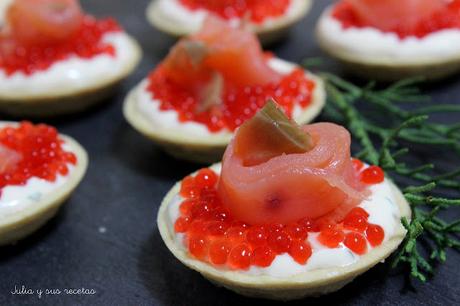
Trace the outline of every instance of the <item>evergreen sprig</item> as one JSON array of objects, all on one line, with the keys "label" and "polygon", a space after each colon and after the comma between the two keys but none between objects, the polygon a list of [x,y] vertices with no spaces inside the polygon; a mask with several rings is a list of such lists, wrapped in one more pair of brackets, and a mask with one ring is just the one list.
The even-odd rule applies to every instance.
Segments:
[{"label": "evergreen sprig", "polygon": [[[439,149],[448,149],[460,155],[460,123],[450,124],[434,122],[428,119],[431,114],[446,112],[460,112],[460,105],[431,105],[414,108],[415,103],[423,103],[430,100],[416,87],[421,79],[411,79],[398,82],[380,90],[373,82],[361,87],[328,73],[320,74],[325,81],[328,98],[325,114],[333,120],[346,126],[359,143],[361,149],[355,156],[383,168],[388,175],[397,178],[404,177],[416,182],[413,186],[406,186],[403,192],[412,209],[412,219],[402,218],[401,222],[407,231],[407,235],[395,257],[392,266],[395,267],[401,264],[407,264],[412,276],[423,282],[434,272],[435,264],[445,262],[447,249],[460,250],[460,219],[450,223],[443,220],[439,215],[441,211],[460,206],[460,199],[452,199],[435,196],[438,187],[449,188],[456,192],[460,191],[460,168],[447,173],[434,175],[435,169],[434,164],[425,164],[412,168],[400,159],[410,152],[409,147],[419,145],[428,146],[433,145]],[[367,102],[358,110],[357,103]]]}]

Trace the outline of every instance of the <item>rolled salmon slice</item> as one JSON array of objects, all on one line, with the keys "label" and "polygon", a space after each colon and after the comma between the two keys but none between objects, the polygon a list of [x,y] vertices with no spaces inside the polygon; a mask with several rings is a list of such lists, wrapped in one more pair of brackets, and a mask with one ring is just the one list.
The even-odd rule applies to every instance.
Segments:
[{"label": "rolled salmon slice", "polygon": [[318,219],[322,218],[332,221],[340,221],[355,206],[365,199],[369,193],[361,182],[353,167],[350,152],[351,137],[348,131],[343,127],[330,123],[319,123],[302,127],[303,131],[309,134],[312,142],[312,148],[305,153],[289,154],[284,154],[274,157],[263,163],[251,166],[245,166],[243,162],[244,157],[235,154],[235,144],[239,136],[238,132],[226,151],[223,161],[221,175],[218,187],[220,198],[233,216],[239,220],[252,224],[286,224],[303,218]]},{"label": "rolled salmon slice", "polygon": [[194,80],[209,80],[211,73],[219,73],[227,81],[236,86],[246,86],[261,85],[279,82],[281,78],[280,74],[269,67],[260,44],[256,36],[252,33],[243,29],[232,27],[225,22],[215,17],[207,17],[201,30],[193,36],[182,39],[171,51],[163,63],[168,75],[172,79],[185,86],[196,85]]}]

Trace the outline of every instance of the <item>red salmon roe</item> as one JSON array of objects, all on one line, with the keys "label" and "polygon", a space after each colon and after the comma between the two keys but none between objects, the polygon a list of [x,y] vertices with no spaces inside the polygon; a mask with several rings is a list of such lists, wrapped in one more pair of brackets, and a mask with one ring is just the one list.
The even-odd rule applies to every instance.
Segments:
[{"label": "red salmon roe", "polygon": [[188,217],[180,217],[176,220],[174,228],[176,232],[181,233],[182,233],[186,232],[190,225],[191,221],[192,220]]},{"label": "red salmon roe", "polygon": [[305,264],[311,256],[312,255],[312,251],[311,247],[307,242],[299,240],[295,240],[292,244],[290,248],[289,253],[295,261],[299,263],[300,264]]},{"label": "red salmon roe", "polygon": [[306,227],[300,224],[289,224],[286,228],[286,232],[294,239],[302,240],[306,240],[308,236],[308,231]]},{"label": "red salmon roe", "polygon": [[384,231],[382,227],[378,225],[373,224],[369,224],[367,229],[366,231],[366,235],[367,239],[372,246],[374,247],[379,245],[383,242],[384,236]]},{"label": "red salmon roe", "polygon": [[204,9],[216,14],[225,19],[242,18],[246,16],[249,12],[250,14],[251,21],[257,23],[261,23],[268,18],[278,17],[284,15],[288,9],[291,2],[291,0],[221,0],[217,1],[207,0],[180,0],[181,4],[192,10],[197,10]]},{"label": "red salmon roe", "polygon": [[345,239],[345,235],[343,231],[339,229],[328,229],[330,228],[322,230],[318,236],[318,241],[325,246],[329,247],[330,248],[335,248],[339,246],[343,241]]},{"label": "red salmon roe", "polygon": [[384,171],[379,167],[377,166],[371,166],[362,171],[361,176],[361,181],[366,184],[378,184],[383,182],[385,177]]},{"label": "red salmon roe", "polygon": [[298,223],[302,226],[308,231],[306,232],[318,232],[320,231],[320,227],[318,223],[313,220],[311,220],[307,218],[300,220]]},{"label": "red salmon roe", "polygon": [[205,259],[208,249],[208,243],[206,237],[204,237],[200,235],[192,235],[189,239],[188,243],[188,247],[191,254],[198,259]]},{"label": "red salmon roe", "polygon": [[354,232],[351,232],[346,234],[344,242],[345,246],[346,246],[355,253],[361,255],[366,253],[367,251],[367,244],[366,239],[362,234]]},{"label": "red salmon roe", "polygon": [[176,233],[185,233],[185,241],[191,255],[200,260],[216,265],[225,265],[232,269],[246,269],[251,265],[262,267],[269,267],[277,255],[288,254],[298,263],[305,264],[312,254],[312,249],[307,239],[310,232],[320,232],[317,239],[323,245],[330,248],[337,248],[342,242],[355,253],[360,254],[367,251],[367,239],[373,247],[383,242],[384,232],[379,225],[367,224],[369,214],[363,209],[359,207],[353,208],[341,223],[320,222],[308,219],[302,219],[297,222],[285,225],[281,224],[250,225],[234,219],[225,208],[216,190],[219,177],[212,169],[200,169],[195,176],[187,176],[181,183],[180,194],[184,199],[179,207],[180,216],[175,222],[174,226]]},{"label": "red salmon roe", "polygon": [[363,232],[367,230],[368,224],[367,222],[369,215],[365,210],[359,207],[355,207],[349,212],[343,221],[343,225],[345,229],[352,230],[360,232]]},{"label": "red salmon roe", "polygon": [[[409,29],[403,26],[399,26],[391,31],[397,34],[402,39],[411,36],[415,36],[421,38],[430,34],[431,33],[447,29],[455,29],[460,28],[460,0],[454,0],[449,3],[446,8],[436,12],[425,18],[419,21],[416,27]],[[332,12],[332,16],[341,22],[343,27],[346,29],[352,27],[362,28],[368,26],[367,24],[362,24],[356,16],[351,5],[345,1],[340,1],[334,8]]]},{"label": "red salmon roe", "polygon": [[353,166],[356,172],[357,171],[361,171],[364,167],[365,166],[363,162],[361,160],[357,159],[352,159]]},{"label": "red salmon roe", "polygon": [[258,246],[266,244],[267,242],[268,237],[268,233],[266,229],[262,227],[256,227],[249,229],[246,235],[246,240],[253,246]]},{"label": "red salmon roe", "polygon": [[228,242],[224,240],[218,240],[211,243],[209,250],[209,258],[210,262],[216,265],[222,265],[226,263],[227,261],[228,256],[231,250],[231,244]]},{"label": "red salmon roe", "polygon": [[289,234],[282,230],[278,231],[271,232],[267,240],[269,245],[276,253],[281,254],[289,251],[290,248],[292,243],[292,239]]},{"label": "red salmon roe", "polygon": [[231,268],[236,269],[246,269],[250,266],[251,262],[251,259],[252,251],[249,245],[247,244],[239,244],[232,248],[230,252],[228,259],[228,263]]},{"label": "red salmon roe", "polygon": [[11,75],[17,72],[21,72],[27,75],[33,74],[34,72],[46,70],[56,62],[65,60],[73,56],[88,59],[101,54],[106,54],[114,56],[116,51],[112,45],[101,40],[106,33],[121,31],[120,27],[116,21],[112,19],[97,20],[90,16],[85,16],[82,23],[80,30],[73,36],[59,44],[49,45],[45,47],[35,46],[23,46],[16,42],[13,37],[6,35],[0,35],[0,69],[4,71],[7,75]]},{"label": "red salmon roe", "polygon": [[152,72],[148,78],[149,80],[148,91],[152,94],[152,98],[160,102],[160,110],[175,110],[178,114],[179,122],[187,122],[191,121],[200,123],[206,125],[211,132],[216,132],[226,129],[233,131],[248,119],[252,118],[259,109],[264,106],[268,98],[276,98],[278,103],[285,111],[288,116],[292,116],[293,110],[296,105],[304,108],[310,105],[312,98],[312,93],[315,87],[315,83],[306,77],[305,72],[301,69],[297,69],[291,73],[284,76],[278,84],[269,84],[261,86],[247,86],[243,88],[233,85],[226,81],[224,87],[221,105],[212,107],[207,111],[199,111],[199,104],[200,98],[196,90],[179,85],[172,80],[168,78],[161,65]]},{"label": "red salmon roe", "polygon": [[3,169],[0,173],[0,190],[4,187],[10,185],[25,185],[28,179],[35,177],[54,182],[58,175],[67,175],[69,170],[68,165],[74,165],[78,162],[75,154],[65,151],[62,146],[63,142],[55,128],[42,124],[34,125],[29,122],[21,122],[19,125],[0,128],[0,145],[17,153],[19,157],[17,162],[11,166],[4,166],[0,165],[0,170]]},{"label": "red salmon roe", "polygon": [[213,171],[209,169],[201,169],[198,173],[195,178],[196,185],[199,187],[204,188],[209,188],[214,187],[216,183],[218,178],[214,171]]},{"label": "red salmon roe", "polygon": [[272,249],[267,246],[261,246],[254,249],[252,259],[252,264],[253,264],[260,267],[267,267],[271,265],[276,256],[276,254]]}]

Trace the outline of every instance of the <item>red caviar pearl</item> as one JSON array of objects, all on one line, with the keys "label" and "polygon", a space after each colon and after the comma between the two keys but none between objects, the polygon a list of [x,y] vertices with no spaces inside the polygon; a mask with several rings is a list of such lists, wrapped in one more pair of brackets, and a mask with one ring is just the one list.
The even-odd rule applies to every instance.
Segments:
[{"label": "red caviar pearl", "polygon": [[385,177],[383,170],[380,167],[376,166],[371,166],[362,171],[361,176],[361,181],[366,184],[378,184],[383,182]]},{"label": "red caviar pearl", "polygon": [[187,176],[182,180],[181,184],[180,195],[185,198],[193,198],[197,197],[199,192],[199,188],[196,186],[194,177],[190,176]]},{"label": "red caviar pearl", "polygon": [[218,179],[216,173],[212,170],[208,168],[204,168],[206,169],[201,169],[198,173],[195,178],[195,181],[196,185],[202,188],[209,188],[214,187]]},{"label": "red caviar pearl", "polygon": [[304,240],[307,239],[308,235],[307,229],[302,225],[298,224],[289,224],[285,229],[288,234],[294,239]]},{"label": "red caviar pearl", "polygon": [[352,159],[352,163],[355,170],[355,171],[359,171],[363,169],[365,165],[364,164],[361,160],[357,159]]},{"label": "red caviar pearl", "polygon": [[379,245],[383,242],[385,234],[383,229],[381,226],[373,224],[369,224],[367,229],[366,232],[367,239],[372,246],[374,247]]},{"label": "red caviar pearl", "polygon": [[308,232],[319,232],[320,230],[319,224],[313,220],[306,218],[301,220],[298,223],[304,227],[307,231]]},{"label": "red caviar pearl", "polygon": [[248,230],[246,236],[247,241],[253,246],[258,246],[263,245],[267,243],[268,235],[267,231],[265,228],[261,227],[255,227]]},{"label": "red caviar pearl", "polygon": [[267,267],[271,265],[276,256],[275,252],[272,250],[267,246],[260,246],[256,248],[255,248],[253,252],[252,261],[253,264],[260,267]]},{"label": "red caviar pearl", "polygon": [[226,240],[220,240],[212,242],[209,248],[209,258],[210,262],[216,265],[221,265],[226,263],[227,261],[228,256],[231,250],[231,245],[230,243],[225,241]]},{"label": "red caviar pearl", "polygon": [[318,241],[325,246],[326,246],[330,248],[334,248],[338,247],[341,242],[345,239],[345,235],[343,231],[338,229],[323,229],[318,236]]},{"label": "red caviar pearl", "polygon": [[191,213],[192,208],[195,204],[195,201],[191,200],[186,200],[182,202],[179,208],[180,212],[184,215],[190,215]]},{"label": "red caviar pearl", "polygon": [[286,232],[282,231],[276,231],[269,234],[268,239],[268,243],[270,247],[273,250],[278,254],[281,254],[289,251],[290,248],[292,243],[292,238]]},{"label": "red caviar pearl", "polygon": [[250,246],[246,244],[239,244],[232,248],[230,252],[228,259],[228,263],[231,268],[236,269],[246,269],[250,266],[252,253]]},{"label": "red caviar pearl", "polygon": [[223,236],[226,232],[229,226],[227,223],[220,221],[212,221],[207,224],[207,233],[214,236]]},{"label": "red caviar pearl", "polygon": [[299,263],[300,264],[305,264],[311,256],[312,255],[312,251],[311,247],[309,243],[304,241],[294,240],[290,248],[289,253],[295,261]]},{"label": "red caviar pearl", "polygon": [[200,220],[193,220],[188,228],[188,232],[195,234],[203,235],[205,234],[207,230],[207,226],[205,222]]},{"label": "red caviar pearl", "polygon": [[179,217],[176,221],[174,227],[176,232],[181,233],[183,233],[187,231],[190,225],[191,221],[192,220],[188,217]]},{"label": "red caviar pearl", "polygon": [[188,243],[189,245],[189,250],[192,255],[198,259],[205,259],[208,249],[208,244],[207,240],[204,236],[198,235],[192,235],[189,239]]},{"label": "red caviar pearl", "polygon": [[354,232],[349,232],[351,233],[347,233],[345,239],[344,244],[351,250],[355,253],[361,255],[366,253],[367,249],[367,243],[365,238],[362,234]]},{"label": "red caviar pearl", "polygon": [[362,208],[356,207],[358,208],[354,208],[348,213],[343,222],[343,225],[345,229],[354,230],[360,232],[364,232],[367,228],[368,224],[367,222],[368,218],[368,214]]},{"label": "red caviar pearl", "polygon": [[240,241],[244,240],[246,235],[246,231],[245,228],[241,227],[236,227],[232,226],[226,233],[226,237],[231,241]]}]

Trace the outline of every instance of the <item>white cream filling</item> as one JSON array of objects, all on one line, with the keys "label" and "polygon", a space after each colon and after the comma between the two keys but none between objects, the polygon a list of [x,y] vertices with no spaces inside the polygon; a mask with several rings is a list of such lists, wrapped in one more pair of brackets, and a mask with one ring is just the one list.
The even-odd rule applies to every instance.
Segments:
[{"label": "white cream filling", "polygon": [[374,28],[369,27],[361,28],[352,27],[345,29],[340,22],[331,15],[331,9],[329,8],[324,12],[319,21],[318,26],[318,31],[320,35],[329,45],[348,53],[353,54],[353,57],[367,59],[382,59],[391,60],[395,62],[418,62],[421,60],[437,60],[452,57],[458,57],[460,52],[460,29],[448,29],[434,32],[422,38],[411,36],[401,40],[396,33],[386,33]]},{"label": "white cream filling", "polygon": [[[64,185],[72,174],[76,167],[74,165],[68,164],[69,173],[66,176],[58,175],[55,181],[51,182],[40,178],[34,177],[28,179],[25,185],[17,186],[6,186],[0,190],[0,219],[6,219],[22,211],[26,210],[33,205],[39,202],[48,195],[52,193]],[[62,146],[65,151],[72,152],[72,150],[70,146],[64,143]]]},{"label": "white cream filling", "polygon": [[116,51],[115,57],[107,54],[98,55],[89,59],[85,59],[75,56],[73,56],[68,59],[54,63],[49,69],[42,71],[38,71],[30,75],[19,72],[7,76],[5,72],[0,69],[0,96],[4,95],[10,97],[19,97],[39,95],[45,95],[49,93],[65,91],[66,92],[76,92],[90,88],[104,80],[111,80],[123,74],[127,64],[131,62],[133,57],[136,54],[129,37],[126,33],[120,32],[106,33],[102,39],[106,43],[113,45]]},{"label": "white cream filling", "polygon": [[[178,118],[178,113],[174,110],[169,110],[165,111],[160,109],[160,101],[152,98],[152,94],[147,89],[148,85],[148,81],[144,80],[140,85],[137,91],[137,108],[140,114],[141,114],[151,123],[152,127],[159,129],[167,129],[171,131],[175,131],[184,135],[197,136],[207,136],[212,135],[227,134],[231,133],[227,128],[217,133],[214,133],[208,130],[207,126],[196,122],[180,122]],[[273,58],[269,60],[270,67],[280,73],[285,74],[291,73],[297,66],[281,59]],[[295,105],[293,111],[293,118],[298,118],[302,113],[304,109],[298,105]]]},{"label": "white cream filling", "polygon": [[[361,256],[353,252],[342,243],[338,248],[328,248],[320,244],[317,239],[318,233],[309,233],[308,240],[312,248],[312,255],[304,265],[297,263],[289,254],[285,253],[277,256],[269,267],[263,268],[255,266],[251,266],[248,270],[239,271],[239,273],[251,275],[267,275],[272,277],[283,278],[310,271],[331,268],[343,267],[357,262]],[[393,237],[400,223],[400,212],[396,203],[396,199],[389,181],[386,178],[385,181],[379,184],[373,185],[370,188],[371,195],[358,206],[366,210],[369,214],[368,222],[382,227],[385,233],[384,243]],[[180,215],[179,207],[184,199],[180,195],[176,195],[168,206],[168,214],[169,220],[168,224],[170,231],[174,233],[174,224]],[[185,234],[175,234],[175,242],[185,250],[186,250],[183,239]],[[373,248],[368,242],[368,251]],[[220,168],[214,168],[215,171],[220,172]]]},{"label": "white cream filling", "polygon": [[[190,32],[195,32],[199,30],[205,19],[210,13],[206,10],[202,9],[192,10],[184,6],[177,0],[157,0],[159,1],[157,9],[161,10],[162,14],[168,18],[171,22],[183,28],[189,29]],[[284,15],[277,17],[271,17],[267,18],[261,23],[256,25],[263,28],[264,27],[269,26],[284,18],[289,18],[296,15],[303,5],[302,0],[291,0],[291,3]],[[240,19],[235,18],[228,21],[235,27],[240,23]]]}]

